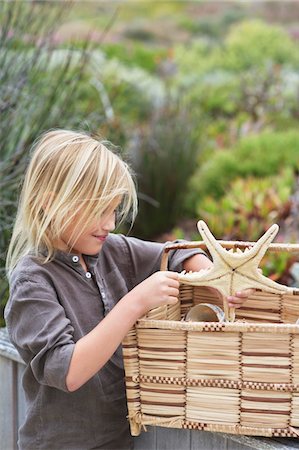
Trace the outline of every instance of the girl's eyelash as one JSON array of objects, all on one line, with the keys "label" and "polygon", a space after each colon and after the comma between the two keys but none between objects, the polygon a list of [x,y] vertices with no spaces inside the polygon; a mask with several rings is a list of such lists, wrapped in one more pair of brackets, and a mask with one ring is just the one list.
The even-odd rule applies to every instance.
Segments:
[{"label": "girl's eyelash", "polygon": [[112,211],[108,209],[102,212],[104,213],[100,214],[103,216],[107,214],[113,214],[118,215],[120,211],[120,208],[116,208],[113,210]]}]

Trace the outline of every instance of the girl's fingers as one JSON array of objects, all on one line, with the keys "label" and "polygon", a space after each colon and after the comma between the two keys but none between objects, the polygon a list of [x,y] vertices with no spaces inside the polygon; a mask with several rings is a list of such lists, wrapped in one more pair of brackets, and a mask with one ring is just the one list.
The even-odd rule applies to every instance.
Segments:
[{"label": "girl's fingers", "polygon": [[252,295],[256,292],[256,289],[250,288],[252,289],[246,289],[242,291],[239,291],[234,294],[234,296],[228,296],[227,299],[229,306],[230,307],[237,308],[241,307],[247,298]]},{"label": "girl's fingers", "polygon": [[230,307],[237,308],[242,306],[243,304],[243,302],[228,301],[229,308]]},{"label": "girl's fingers", "polygon": [[256,289],[252,288],[250,289],[246,289],[242,291],[239,291],[234,294],[235,297],[244,298],[246,298],[250,296],[251,295],[253,295],[256,291]]},{"label": "girl's fingers", "polygon": [[160,273],[164,273],[166,275],[167,281],[168,286],[171,287],[178,289],[179,288],[178,273],[176,272],[167,271],[163,272]]},{"label": "girl's fingers", "polygon": [[169,287],[170,288],[174,288],[178,290],[179,290],[179,281],[175,279],[169,279],[168,278],[167,283]]},{"label": "girl's fingers", "polygon": [[231,308],[238,309],[242,307],[242,304],[236,304],[232,305],[229,305]]},{"label": "girl's fingers", "polygon": [[179,295],[179,289],[170,287],[169,290],[169,296],[172,296],[177,298]]},{"label": "girl's fingers", "polygon": [[167,302],[167,304],[176,304],[178,301],[178,297],[170,296]]},{"label": "girl's fingers", "polygon": [[168,271],[163,272],[166,274],[168,278],[171,278],[175,280],[178,280],[179,274],[176,272]]},{"label": "girl's fingers", "polygon": [[246,295],[241,297],[231,296],[227,297],[227,299],[229,307],[238,308],[242,306],[244,302],[244,301],[247,297]]},{"label": "girl's fingers", "polygon": [[244,299],[248,298],[247,297],[247,296],[244,297],[230,296],[226,298],[228,299],[226,300],[238,303],[244,303]]}]

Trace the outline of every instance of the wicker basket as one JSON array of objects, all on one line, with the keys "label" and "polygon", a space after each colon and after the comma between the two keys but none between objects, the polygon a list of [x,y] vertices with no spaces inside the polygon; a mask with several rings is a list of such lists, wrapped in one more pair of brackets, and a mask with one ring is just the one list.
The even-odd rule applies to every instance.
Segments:
[{"label": "wicker basket", "polygon": [[[299,437],[299,326],[295,323],[299,317],[299,289],[291,289],[286,293],[276,294],[258,291],[247,300],[243,307],[236,311],[236,322],[187,322],[182,319],[192,306],[201,303],[209,303],[222,306],[220,298],[205,287],[181,285],[178,304],[172,306],[156,308],[139,321],[126,337],[123,343],[128,409],[132,435],[139,435],[143,426],[152,425],[176,428],[193,429],[249,435]],[[161,269],[166,270],[168,252],[175,248],[205,247],[203,242],[168,245],[165,249]],[[299,251],[299,245],[271,244],[268,249],[274,251]],[[254,243],[217,241],[225,248],[247,248]]]}]

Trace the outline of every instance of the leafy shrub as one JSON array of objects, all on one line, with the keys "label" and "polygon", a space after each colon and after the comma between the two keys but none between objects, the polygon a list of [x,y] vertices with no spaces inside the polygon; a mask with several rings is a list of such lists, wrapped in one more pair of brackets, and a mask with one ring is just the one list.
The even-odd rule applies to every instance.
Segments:
[{"label": "leafy shrub", "polygon": [[223,65],[230,70],[243,71],[255,67],[260,67],[265,65],[270,62],[278,65],[289,64],[293,64],[297,65],[299,61],[299,54],[297,45],[292,41],[286,31],[281,26],[266,24],[260,20],[249,20],[238,24],[233,27],[227,37],[225,43],[225,49],[223,55]]},{"label": "leafy shrub", "polygon": [[129,67],[115,59],[103,61],[100,67],[95,70],[93,76],[96,82],[100,81],[105,87],[107,93],[113,106],[115,116],[120,118],[128,123],[133,123],[136,127],[136,122],[139,123],[150,118],[152,109],[162,106],[165,100],[165,87],[162,81],[157,77],[138,67]]},{"label": "leafy shrub", "polygon": [[152,73],[156,72],[159,61],[167,56],[167,52],[165,49],[161,49],[146,47],[137,43],[137,44],[132,42],[130,45],[125,46],[119,43],[110,43],[103,45],[103,49],[109,59],[115,58],[119,61],[131,67],[138,67]]},{"label": "leafy shrub", "polygon": [[142,26],[136,25],[128,29],[124,32],[125,37],[134,40],[145,42],[151,41],[155,41],[155,35],[151,30],[147,30]]},{"label": "leafy shrub", "polygon": [[[225,195],[219,199],[215,199],[210,197],[205,197],[197,202],[197,216],[206,221],[215,235],[230,239],[242,240],[247,239],[257,240],[265,230],[269,228],[274,222],[280,222],[288,215],[290,208],[290,200],[295,181],[292,169],[288,168],[281,171],[278,175],[265,178],[256,178],[251,176],[244,179],[238,178],[231,183]],[[219,210],[221,213],[221,220],[219,220]]]},{"label": "leafy shrub", "polygon": [[167,107],[155,112],[147,128],[140,130],[142,134],[136,135],[135,139],[131,144],[129,155],[136,173],[139,193],[139,212],[133,228],[133,234],[143,238],[152,238],[174,226],[182,211],[188,181],[194,169],[199,151],[198,137],[194,131],[195,127],[191,113],[170,102]]},{"label": "leafy shrub", "polygon": [[214,198],[219,198],[224,195],[230,182],[239,176],[246,177],[250,175],[258,177],[266,177],[276,174],[282,167],[290,167],[294,171],[299,170],[299,132],[295,130],[291,130],[286,132],[266,132],[241,139],[232,150],[219,150],[206,162],[199,167],[194,174],[190,182],[190,196],[188,200],[189,208],[192,209],[192,205],[196,199],[209,195]]},{"label": "leafy shrub", "polygon": [[[225,195],[218,200],[208,196],[198,201],[196,218],[205,220],[215,237],[220,240],[257,241],[266,230],[274,223],[283,224],[285,219],[290,215],[292,194],[295,182],[292,169],[288,168],[281,171],[278,175],[260,179],[251,176],[245,179],[238,178],[230,184]],[[288,271],[295,258],[286,252],[276,253],[267,252],[262,261],[261,266],[265,275],[273,279],[286,284],[290,282],[291,278]],[[180,229],[174,229],[175,236],[184,237]],[[194,234],[191,239],[198,240],[202,239]],[[280,240],[286,240],[281,235]]]},{"label": "leafy shrub", "polygon": [[281,27],[268,24],[259,20],[247,20],[232,26],[224,42],[215,43],[205,39],[199,39],[187,44],[182,44],[175,47],[174,57],[178,67],[178,81],[181,82],[187,81],[195,83],[201,76],[210,74],[212,72],[221,70],[233,74],[247,71],[256,68],[260,70],[269,66],[269,62],[274,65],[285,65],[297,68],[299,63],[299,51],[296,45],[285,31]]},{"label": "leafy shrub", "polygon": [[[258,20],[251,20],[241,22],[231,27],[230,31],[224,42],[199,39],[190,43],[176,46],[174,54],[174,61],[177,66],[177,72],[172,81],[174,86],[194,109],[200,109],[207,120],[207,133],[209,137],[214,139],[216,147],[219,143],[235,140],[252,131],[259,131],[272,127],[281,128],[280,123],[284,123],[283,129],[290,128],[290,123],[298,121],[298,102],[299,82],[298,78],[299,56],[298,46],[293,42],[287,32],[278,26],[270,25]],[[220,124],[224,118],[227,123],[227,131],[224,140],[222,135],[213,134],[219,120]]]},{"label": "leafy shrub", "polygon": [[227,28],[233,24],[243,19],[244,20],[245,15],[245,11],[237,4],[233,4],[232,7],[225,11],[221,14],[217,14],[210,16],[205,16],[199,19],[187,17],[183,17],[180,22],[181,26],[185,29],[189,31],[194,34],[198,34],[210,37],[214,39],[219,39],[223,37],[227,31]]}]

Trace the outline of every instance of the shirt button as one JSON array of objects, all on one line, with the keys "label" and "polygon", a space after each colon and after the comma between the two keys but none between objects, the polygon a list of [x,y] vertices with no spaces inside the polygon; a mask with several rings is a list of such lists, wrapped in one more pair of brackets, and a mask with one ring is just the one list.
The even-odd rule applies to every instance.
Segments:
[{"label": "shirt button", "polygon": [[90,279],[92,275],[91,274],[90,272],[86,272],[86,278]]},{"label": "shirt button", "polygon": [[79,257],[77,256],[73,256],[72,259],[73,262],[76,263],[79,261]]}]

